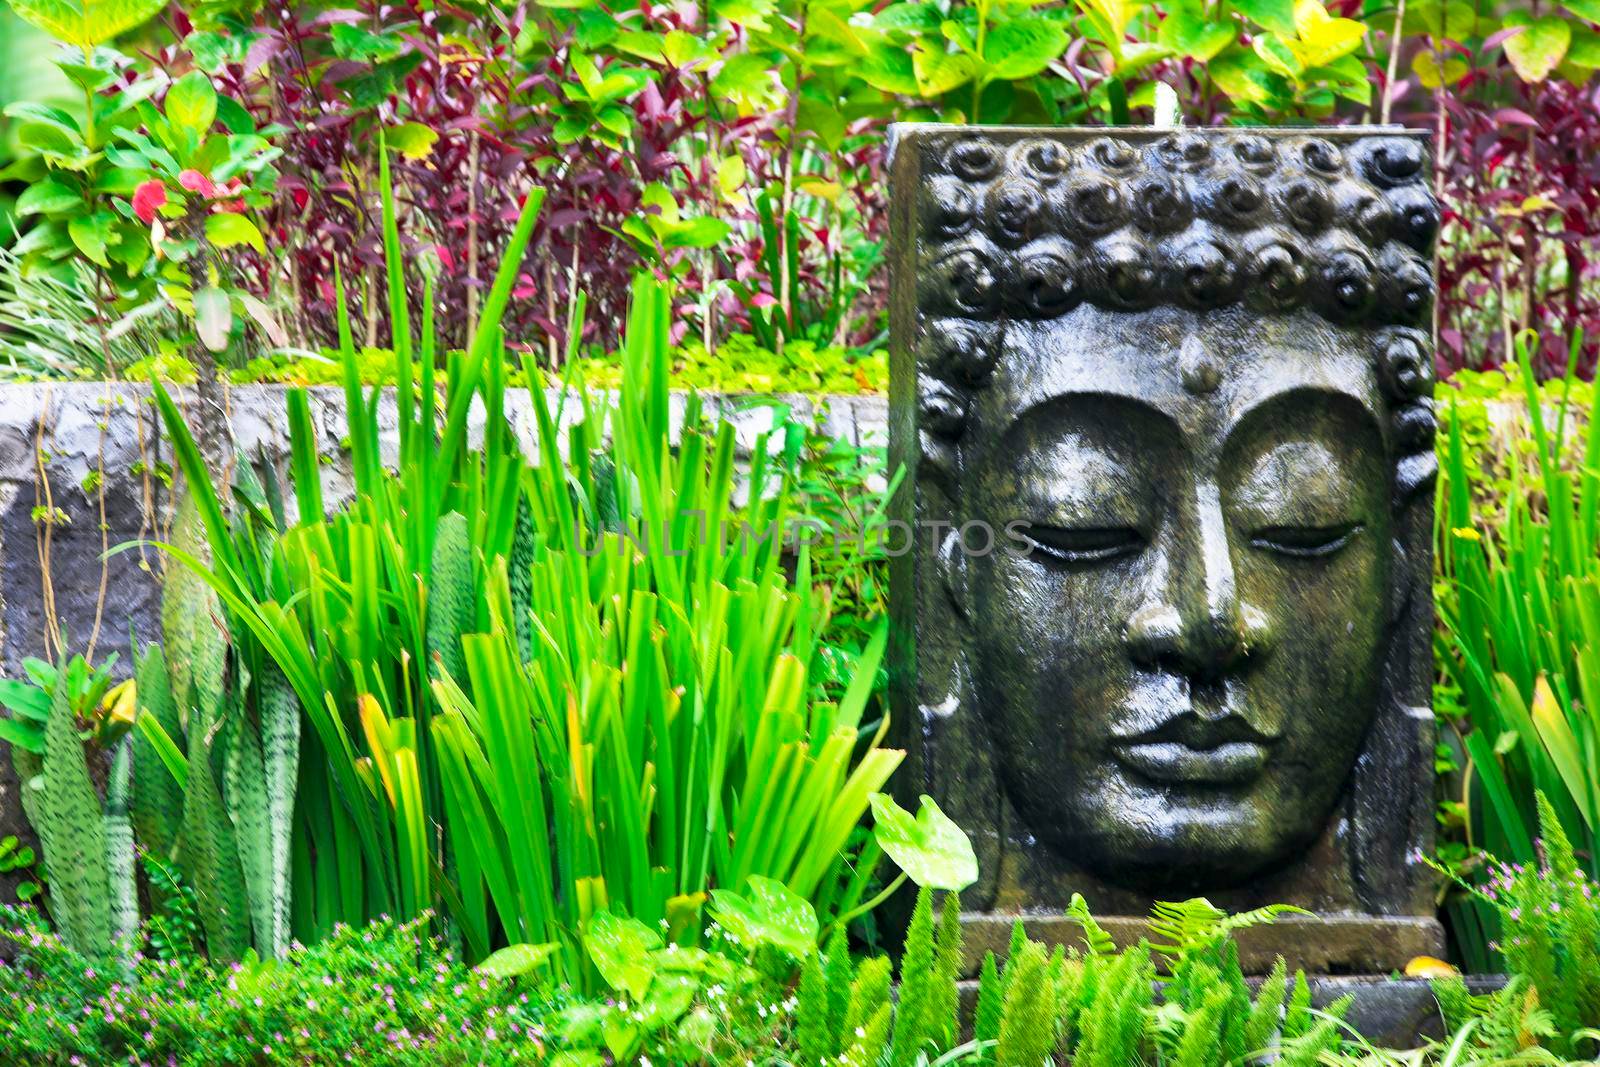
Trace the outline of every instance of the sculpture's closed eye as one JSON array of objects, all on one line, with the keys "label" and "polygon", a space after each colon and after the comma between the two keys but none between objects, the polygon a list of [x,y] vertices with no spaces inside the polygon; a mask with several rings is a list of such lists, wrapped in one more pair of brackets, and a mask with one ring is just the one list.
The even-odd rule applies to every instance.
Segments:
[{"label": "sculpture's closed eye", "polygon": [[1029,523],[1022,525],[1018,531],[1030,549],[1030,553],[1058,563],[1080,565],[1104,563],[1135,552],[1144,547],[1145,540],[1138,530],[1128,527],[1080,527],[1066,528]]},{"label": "sculpture's closed eye", "polygon": [[1364,529],[1360,523],[1343,523],[1327,526],[1269,526],[1257,530],[1252,534],[1251,543],[1255,548],[1294,558],[1318,558],[1332,556],[1348,545]]}]

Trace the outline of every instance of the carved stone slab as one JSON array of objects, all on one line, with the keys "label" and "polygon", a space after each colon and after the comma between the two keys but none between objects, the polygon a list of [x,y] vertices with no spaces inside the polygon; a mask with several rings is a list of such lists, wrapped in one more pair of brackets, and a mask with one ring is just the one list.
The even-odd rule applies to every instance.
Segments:
[{"label": "carved stone slab", "polygon": [[1426,870],[1408,857],[1431,843],[1434,726],[1431,705],[1432,344],[1432,248],[1439,222],[1423,135],[1395,128],[1304,130],[1034,129],[911,125],[891,129],[891,463],[907,470],[894,519],[916,529],[916,549],[892,561],[894,722],[910,754],[900,788],[933,795],[978,844],[983,879],[962,897],[980,941],[1019,915],[1048,931],[1078,891],[1097,913],[1142,916],[1152,901],[1202,895],[1231,910],[1287,901],[1337,920],[1292,927],[1322,971],[1385,969],[1442,945]]}]

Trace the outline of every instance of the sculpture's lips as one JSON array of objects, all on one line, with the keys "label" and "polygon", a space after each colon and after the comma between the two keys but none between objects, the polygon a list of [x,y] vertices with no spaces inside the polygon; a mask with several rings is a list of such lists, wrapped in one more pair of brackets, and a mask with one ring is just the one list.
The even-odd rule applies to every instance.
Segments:
[{"label": "sculpture's lips", "polygon": [[1120,762],[1145,776],[1162,782],[1219,785],[1241,785],[1257,777],[1266,763],[1274,737],[1257,729],[1239,714],[1231,714],[1219,720],[1208,720],[1188,711],[1154,729],[1130,736],[1113,738],[1112,751]]},{"label": "sculpture's lips", "polygon": [[1119,743],[1113,750],[1119,762],[1147,777],[1162,782],[1211,785],[1242,785],[1257,777],[1267,762],[1268,750],[1264,744],[1245,741],[1229,741],[1208,749],[1197,749],[1173,740],[1139,743]]}]

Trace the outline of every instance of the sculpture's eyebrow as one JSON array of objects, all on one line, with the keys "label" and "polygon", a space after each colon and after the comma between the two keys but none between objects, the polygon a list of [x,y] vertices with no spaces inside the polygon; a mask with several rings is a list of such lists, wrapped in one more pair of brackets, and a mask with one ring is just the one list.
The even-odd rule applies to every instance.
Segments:
[{"label": "sculpture's eyebrow", "polygon": [[[1142,419],[1152,419],[1161,425],[1163,431],[1176,440],[1182,440],[1184,436],[1181,426],[1171,413],[1139,396],[1104,390],[1058,392],[1029,403],[1007,422],[1004,432],[1007,441],[1020,434],[1033,430],[1041,420],[1063,412],[1070,418],[1078,413],[1073,410],[1081,406],[1084,411],[1119,411],[1125,425],[1132,426]],[[1094,421],[1104,424],[1108,422],[1104,415],[1097,415]]]},{"label": "sculpture's eyebrow", "polygon": [[1296,415],[1307,416],[1307,424],[1314,424],[1332,415],[1373,434],[1377,440],[1387,443],[1389,439],[1384,422],[1368,398],[1357,392],[1325,384],[1300,382],[1283,390],[1254,398],[1235,413],[1224,435],[1229,444],[1253,431],[1261,424],[1276,416],[1291,417]]}]

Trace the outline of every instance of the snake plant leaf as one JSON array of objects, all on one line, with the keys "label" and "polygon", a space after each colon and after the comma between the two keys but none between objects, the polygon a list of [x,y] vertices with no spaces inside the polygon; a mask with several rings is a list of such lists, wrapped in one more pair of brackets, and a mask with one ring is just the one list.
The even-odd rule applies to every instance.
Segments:
[{"label": "snake plant leaf", "polygon": [[91,958],[105,958],[111,947],[111,901],[107,865],[107,838],[103,814],[89,774],[70,701],[70,685],[58,677],[45,734],[45,744],[34,807],[36,829],[50,873],[51,911],[63,940],[76,951]]},{"label": "snake plant leaf", "polygon": [[537,546],[531,508],[525,493],[518,492],[517,506],[511,553],[507,563],[512,616],[521,660],[526,663],[532,656],[533,571],[537,550]]},{"label": "snake plant leaf", "polygon": [[914,883],[927,888],[960,891],[978,880],[978,864],[971,842],[957,824],[947,817],[930,796],[922,795],[919,813],[914,817],[887,795],[879,793],[871,797],[878,843]]},{"label": "snake plant leaf", "polygon": [[[177,711],[179,724],[187,724],[190,711],[190,693],[194,659],[195,631],[205,613],[208,588],[204,580],[186,567],[169,568],[164,579],[161,602],[162,644],[171,697]],[[194,496],[186,489],[178,494],[170,537],[174,545],[203,559],[209,559],[205,544],[205,532]]]},{"label": "snake plant leaf", "polygon": [[268,662],[263,669],[258,686],[258,709],[261,725],[261,743],[270,843],[270,877],[267,889],[270,901],[269,935],[261,942],[262,951],[277,955],[287,950],[290,941],[293,819],[299,768],[301,710],[292,686],[275,663]]},{"label": "snake plant leaf", "polygon": [[215,964],[238,961],[250,946],[250,918],[248,897],[236,837],[219,795],[204,739],[196,736],[191,738],[189,768],[179,846],[180,864],[196,893],[210,957]]},{"label": "snake plant leaf", "polygon": [[271,830],[264,764],[259,733],[247,715],[240,714],[227,733],[224,761],[224,800],[233,824],[241,871],[248,898],[251,928],[263,954],[276,956],[285,947],[273,942],[273,882]]},{"label": "snake plant leaf", "polygon": [[107,844],[107,873],[110,895],[111,945],[127,970],[131,971],[130,953],[136,947],[139,930],[139,913],[135,872],[135,850],[133,826],[130,817],[130,798],[133,766],[132,759],[132,735],[118,744],[108,782],[105,809],[105,821]]},{"label": "snake plant leaf", "polygon": [[[146,730],[138,729],[131,732],[132,776],[131,818],[136,836],[146,849],[163,859],[170,858],[177,836],[183,804],[181,787],[172,774]],[[164,654],[160,645],[151,643],[136,664],[135,685],[141,716],[147,715],[160,726],[168,739],[181,739],[182,731],[172,693]]]},{"label": "snake plant leaf", "polygon": [[717,921],[749,947],[765,944],[781,949],[800,959],[806,958],[816,951],[818,932],[817,918],[811,903],[793,892],[780,881],[753,874],[748,880],[748,894],[742,894],[721,888],[712,892],[712,912]]},{"label": "snake plant leaf", "polygon": [[427,640],[429,654],[451,678],[460,679],[466,677],[461,648],[461,636],[474,609],[473,595],[471,544],[467,521],[461,513],[452,511],[439,519],[432,559],[432,570],[427,613]]}]

